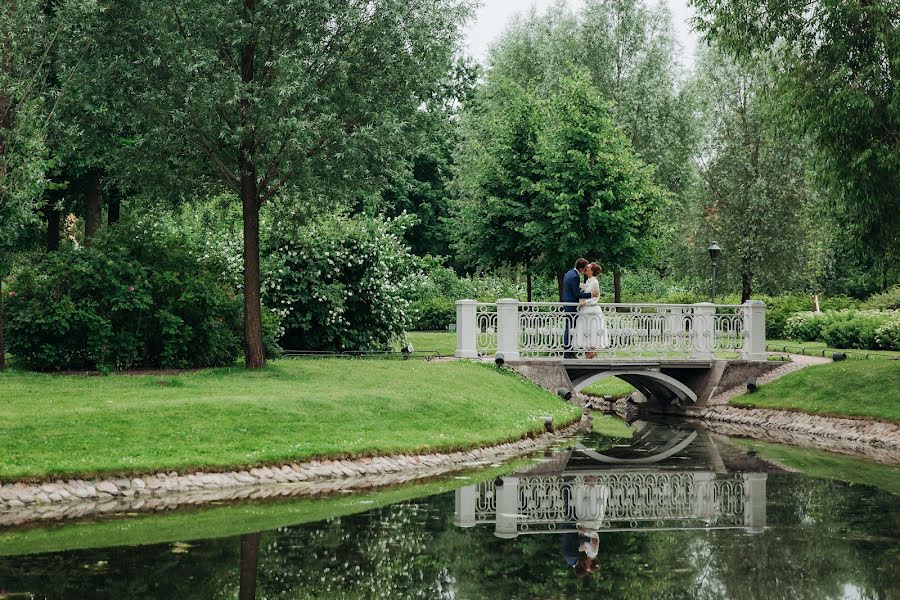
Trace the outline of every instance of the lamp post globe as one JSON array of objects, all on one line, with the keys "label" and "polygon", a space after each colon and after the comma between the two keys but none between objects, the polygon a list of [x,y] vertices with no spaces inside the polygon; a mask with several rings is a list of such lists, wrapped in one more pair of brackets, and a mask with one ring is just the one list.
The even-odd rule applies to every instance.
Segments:
[{"label": "lamp post globe", "polygon": [[711,298],[711,302],[715,305],[715,290],[716,272],[717,260],[721,252],[721,249],[717,243],[718,242],[712,241],[708,248],[708,252],[712,262],[712,275]]}]

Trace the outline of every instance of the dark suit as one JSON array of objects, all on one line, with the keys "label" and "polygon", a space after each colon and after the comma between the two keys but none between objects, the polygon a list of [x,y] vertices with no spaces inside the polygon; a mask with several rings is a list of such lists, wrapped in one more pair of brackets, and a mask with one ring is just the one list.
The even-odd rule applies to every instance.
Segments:
[{"label": "dark suit", "polygon": [[[583,299],[587,299],[592,297],[591,293],[581,291],[580,286],[581,278],[577,271],[573,268],[564,275],[562,289],[562,295],[561,302],[566,303],[576,303]],[[571,350],[570,333],[570,328],[574,327],[576,316],[573,314],[566,319],[564,333],[564,358],[574,358],[574,354]],[[577,313],[577,306],[564,306],[564,311],[568,313]]]}]

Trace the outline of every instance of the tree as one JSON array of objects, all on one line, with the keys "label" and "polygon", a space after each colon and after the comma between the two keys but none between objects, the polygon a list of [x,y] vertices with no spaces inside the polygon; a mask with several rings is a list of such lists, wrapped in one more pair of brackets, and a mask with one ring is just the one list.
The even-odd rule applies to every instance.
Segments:
[{"label": "tree", "polygon": [[8,0],[0,5],[0,368],[5,367],[2,281],[11,267],[10,257],[18,242],[35,218],[36,201],[40,196],[44,182],[46,155],[43,134],[46,124],[43,81],[47,55],[55,37],[47,37],[47,24],[38,1]]},{"label": "tree", "polygon": [[660,215],[668,199],[668,192],[653,182],[652,171],[634,152],[627,137],[614,123],[608,106],[595,90],[586,76],[562,79],[558,92],[546,104],[538,140],[538,156],[542,178],[537,185],[538,201],[533,214],[537,217],[528,226],[542,259],[543,268],[560,276],[576,256],[588,256],[615,270],[638,265],[652,255],[654,242],[660,229]]},{"label": "tree", "polygon": [[[780,115],[770,65],[763,63],[739,66],[713,47],[698,56],[698,75],[692,84],[697,88],[699,114],[703,122],[704,138],[698,157],[701,181],[698,187],[702,212],[697,243],[704,245],[714,238],[726,248],[721,261],[723,279],[727,281],[737,274],[743,302],[750,299],[756,281],[762,281],[764,289],[776,294],[792,284],[801,284],[809,263],[808,240],[813,232],[810,221],[814,213],[816,197],[807,184],[808,149],[803,135]],[[690,253],[705,259],[702,247]],[[709,268],[705,260],[702,269]]]},{"label": "tree", "polygon": [[752,61],[761,55],[769,57],[777,69],[780,94],[785,99],[783,110],[797,113],[805,130],[811,134],[821,158],[820,182],[827,191],[836,217],[851,227],[858,251],[883,273],[883,286],[889,285],[887,274],[900,254],[900,142],[900,87],[900,5],[894,0],[825,0],[811,4],[804,0],[692,0],[699,14],[696,24],[700,30],[743,61]]},{"label": "tree", "polygon": [[[681,223],[689,212],[689,190],[695,176],[692,161],[697,139],[693,123],[691,97],[681,86],[676,44],[670,14],[663,2],[653,6],[643,0],[587,0],[578,12],[571,12],[561,3],[551,6],[543,15],[534,10],[527,16],[514,21],[490,55],[490,74],[507,78],[539,96],[546,97],[556,89],[563,78],[586,71],[594,88],[610,103],[614,121],[623,128],[637,154],[654,168],[653,180],[671,192],[676,200],[667,205],[667,227],[659,232],[669,246],[674,245],[680,232],[673,224]],[[620,298],[620,272],[614,272],[617,302]]]},{"label": "tree", "polygon": [[[427,0],[410,4],[402,0],[330,1],[312,3],[301,0],[208,2],[197,0],[175,3],[160,0],[134,1],[109,3],[127,17],[119,23],[120,55],[114,57],[118,88],[131,98],[140,126],[134,144],[153,158],[174,150],[202,164],[241,201],[243,228],[245,359],[248,368],[264,365],[261,323],[259,253],[261,207],[270,202],[294,199],[311,203],[322,202],[316,191],[370,177],[396,159],[409,122],[448,68],[460,25],[468,10],[466,0]],[[156,178],[161,161],[152,165],[144,180]]]},{"label": "tree", "polygon": [[458,153],[455,187],[458,199],[454,211],[455,246],[464,262],[480,267],[522,266],[526,269],[528,301],[532,298],[531,269],[539,257],[533,242],[533,234],[530,230],[535,219],[533,208],[537,194],[535,186],[540,176],[536,153],[540,111],[537,99],[517,84],[502,79],[488,82],[479,92],[464,119],[462,140]]}]

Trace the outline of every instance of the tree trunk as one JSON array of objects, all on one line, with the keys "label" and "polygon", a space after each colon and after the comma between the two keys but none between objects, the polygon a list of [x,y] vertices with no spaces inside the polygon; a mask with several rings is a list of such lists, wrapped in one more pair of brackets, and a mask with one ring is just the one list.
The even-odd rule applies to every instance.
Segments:
[{"label": "tree trunk", "polygon": [[563,271],[558,271],[557,274],[558,286],[560,302],[564,301],[563,300],[563,283],[565,272]]},{"label": "tree trunk", "polygon": [[3,307],[4,301],[2,289],[2,275],[0,275],[0,370],[5,369],[5,352],[4,329],[4,318]]},{"label": "tree trunk", "polygon": [[56,209],[52,200],[45,206],[44,211],[47,221],[46,248],[47,252],[53,252],[59,250],[60,240],[60,211]]},{"label": "tree trunk", "polygon": [[108,204],[107,225],[112,225],[118,223],[120,219],[121,205],[120,197],[111,195]]},{"label": "tree trunk", "polygon": [[751,298],[752,288],[752,273],[746,271],[742,271],[741,277],[742,283],[742,298],[741,302],[743,303],[747,301]]},{"label": "tree trunk", "polygon": [[85,200],[86,204],[85,225],[85,245],[89,244],[92,237],[101,228],[102,212],[102,200],[100,192],[100,185],[101,181],[99,171],[95,170],[91,170],[88,174],[85,181]]},{"label": "tree trunk", "polygon": [[614,284],[614,303],[618,304],[622,302],[621,285],[621,273],[619,270],[615,270],[613,274]]},{"label": "tree trunk", "polygon": [[[241,140],[238,159],[240,171],[240,188],[243,216],[244,304],[245,338],[245,364],[247,368],[257,368],[265,366],[261,318],[261,294],[259,240],[259,224],[260,202],[256,167],[254,154],[256,147],[254,134],[251,128],[253,108],[249,96],[253,84],[255,68],[255,41],[249,40],[243,44],[241,56],[241,75],[244,86],[244,94],[241,99],[239,105],[242,128],[245,132]],[[244,0],[244,8],[251,13],[256,9],[256,0]]]},{"label": "tree trunk", "polygon": [[259,532],[255,533],[242,535],[240,538],[240,569],[239,600],[254,600],[256,596],[256,589],[258,558],[261,535]]}]

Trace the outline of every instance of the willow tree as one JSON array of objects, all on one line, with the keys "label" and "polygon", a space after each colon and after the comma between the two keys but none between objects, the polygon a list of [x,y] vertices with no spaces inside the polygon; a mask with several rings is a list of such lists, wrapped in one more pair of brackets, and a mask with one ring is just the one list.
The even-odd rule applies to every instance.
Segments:
[{"label": "willow tree", "polygon": [[[260,208],[277,198],[309,203],[321,201],[307,189],[322,189],[321,178],[340,184],[355,177],[365,177],[390,158],[418,108],[449,69],[462,22],[468,11],[467,0],[268,0],[182,0],[107,2],[124,17],[118,21],[122,51],[114,60],[120,89],[132,98],[139,125],[134,145],[157,158],[165,154],[149,148],[173,146],[209,166],[216,178],[233,193],[242,206],[246,366],[257,367],[264,365],[260,296]],[[147,165],[146,177],[162,176],[159,163]]]},{"label": "willow tree", "polygon": [[883,288],[888,285],[888,272],[895,268],[900,252],[900,88],[900,2],[891,0],[691,0],[698,12],[697,27],[745,64],[751,64],[762,55],[777,65],[778,89],[785,102],[782,110],[796,115],[813,140],[823,162],[817,173],[832,202],[835,217],[853,232],[858,251],[881,269]]}]

